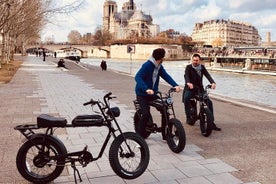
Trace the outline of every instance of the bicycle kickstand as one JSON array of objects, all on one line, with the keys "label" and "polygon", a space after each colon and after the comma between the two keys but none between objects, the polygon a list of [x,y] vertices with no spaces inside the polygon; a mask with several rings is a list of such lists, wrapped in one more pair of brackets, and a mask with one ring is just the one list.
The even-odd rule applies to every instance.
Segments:
[{"label": "bicycle kickstand", "polygon": [[74,172],[74,176],[75,184],[77,184],[76,173],[77,173],[81,183],[82,181],[82,180],[79,172],[75,165],[75,161],[72,161],[71,164],[72,169],[73,167]]}]

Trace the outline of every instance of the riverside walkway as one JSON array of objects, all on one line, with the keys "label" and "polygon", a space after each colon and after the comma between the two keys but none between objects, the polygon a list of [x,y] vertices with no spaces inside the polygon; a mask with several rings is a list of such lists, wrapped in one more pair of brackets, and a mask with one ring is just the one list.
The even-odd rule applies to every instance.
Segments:
[{"label": "riverside walkway", "polygon": [[[170,151],[168,147],[159,134],[152,135],[146,140],[149,146],[151,157],[148,168],[144,174],[135,180],[125,180],[115,175],[109,164],[106,150],[102,158],[84,168],[78,167],[84,183],[111,183],[115,184],[140,183],[161,183],[228,184],[255,184],[259,183],[270,184],[276,183],[275,173],[276,169],[276,133],[275,114],[218,100],[214,100],[216,123],[222,128],[222,132],[214,132],[210,137],[206,138],[201,135],[198,125],[190,126],[184,124],[187,140],[187,145],[183,152],[176,154]],[[1,176],[0,183],[29,183],[21,177],[16,168],[15,161],[17,150],[22,144],[23,137],[16,131],[12,129],[15,125],[26,123],[35,123],[37,114],[46,113],[67,118],[69,123],[76,115],[90,113],[91,109],[81,105],[92,98],[99,99],[107,92],[111,91],[117,98],[114,103],[120,107],[121,115],[118,120],[124,131],[133,131],[133,125],[132,120],[134,109],[132,101],[135,97],[134,92],[135,83],[132,77],[115,72],[103,71],[99,68],[91,67],[85,68],[72,62],[66,61],[67,71],[57,68],[53,58],[46,58],[46,62],[37,57],[22,57],[23,64],[9,84],[0,84],[1,112],[0,116],[1,124],[0,134],[1,138],[0,145],[1,164],[0,171]],[[81,150],[87,144],[93,156],[97,156],[96,151],[102,141],[104,130],[97,128],[71,128],[69,129],[57,129],[56,134],[65,144],[69,151]],[[52,183],[74,183],[73,170],[69,167]],[[183,105],[181,101],[181,94],[174,94],[175,106],[177,117],[184,123]],[[168,86],[161,86],[162,90],[167,90]]]}]

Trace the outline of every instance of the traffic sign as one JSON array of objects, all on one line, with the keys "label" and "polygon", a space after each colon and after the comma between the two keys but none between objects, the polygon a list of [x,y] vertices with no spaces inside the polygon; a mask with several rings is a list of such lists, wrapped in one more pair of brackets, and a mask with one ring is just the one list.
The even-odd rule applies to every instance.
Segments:
[{"label": "traffic sign", "polygon": [[135,53],[135,45],[127,45],[127,53]]}]

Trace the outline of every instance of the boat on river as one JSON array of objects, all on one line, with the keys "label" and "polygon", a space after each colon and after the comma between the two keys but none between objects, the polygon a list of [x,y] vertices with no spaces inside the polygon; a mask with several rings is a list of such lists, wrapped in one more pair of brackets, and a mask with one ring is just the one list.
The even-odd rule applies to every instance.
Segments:
[{"label": "boat on river", "polygon": [[72,60],[78,62],[80,62],[81,54],[76,50],[67,50],[63,49],[65,50],[61,49],[63,50],[57,50],[55,51],[57,59],[58,58],[63,58]]},{"label": "boat on river", "polygon": [[66,54],[65,58],[68,59],[72,60],[78,62],[76,63],[80,62],[80,57],[81,59],[80,55],[81,54],[75,51],[68,51],[70,52],[66,52]]}]

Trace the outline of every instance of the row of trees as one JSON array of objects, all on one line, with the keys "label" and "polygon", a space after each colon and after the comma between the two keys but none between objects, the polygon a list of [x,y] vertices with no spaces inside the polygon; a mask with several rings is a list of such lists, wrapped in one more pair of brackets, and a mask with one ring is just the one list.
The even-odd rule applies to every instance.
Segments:
[{"label": "row of trees", "polygon": [[7,63],[13,59],[13,53],[18,49],[22,51],[25,50],[23,46],[40,39],[40,33],[46,24],[51,22],[52,18],[59,13],[65,13],[67,14],[78,9],[82,5],[83,1],[75,1],[70,4],[65,5],[60,7],[56,4],[54,0],[0,0],[0,26],[1,56],[0,69],[2,64]]},{"label": "row of trees", "polygon": [[112,36],[109,32],[105,31],[102,31],[100,26],[98,27],[97,27],[94,33],[95,34],[90,33],[84,34],[86,35],[81,35],[77,30],[73,30],[69,33],[67,37],[70,44],[80,44],[95,45],[99,46],[106,45],[110,45],[111,41],[113,40]]},{"label": "row of trees", "polygon": [[84,44],[100,46],[106,45],[117,44],[143,43],[154,44],[177,44],[190,45],[192,42],[192,38],[184,34],[180,34],[179,32],[174,31],[174,29],[170,29],[162,32],[160,33],[155,37],[142,37],[132,36],[126,39],[122,39],[118,40],[114,39],[112,35],[108,32],[101,29],[101,27],[99,27],[95,30],[95,34],[88,33],[84,35],[82,35],[76,30],[72,30],[68,35],[68,42],[71,44]]}]

